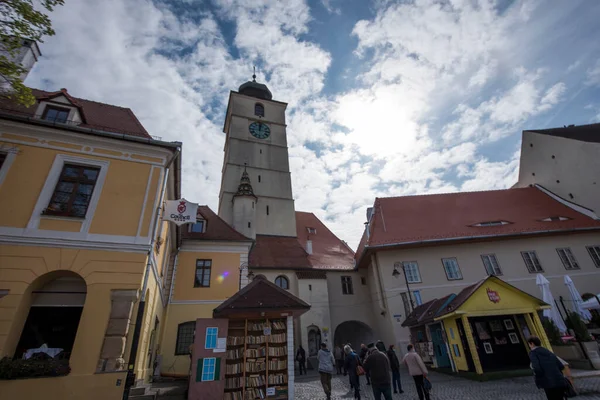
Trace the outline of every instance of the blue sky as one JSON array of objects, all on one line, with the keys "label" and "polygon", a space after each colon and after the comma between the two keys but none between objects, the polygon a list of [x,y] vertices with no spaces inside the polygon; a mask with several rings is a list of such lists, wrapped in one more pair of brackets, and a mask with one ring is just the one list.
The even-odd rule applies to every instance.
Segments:
[{"label": "blue sky", "polygon": [[183,193],[187,199],[217,208],[224,143],[222,128],[228,93],[250,78],[253,64],[258,68],[258,80],[267,83],[277,100],[289,103],[287,115],[290,164],[297,210],[315,212],[339,236],[355,247],[362,233],[365,211],[377,197],[508,188],[517,181],[521,130],[600,122],[600,2],[593,0],[425,0],[403,1],[377,0],[213,0],[209,1],[71,0],[51,15],[57,34],[41,45],[43,56],[25,83],[31,86],[54,91],[65,86],[74,96],[130,107],[153,136],[184,142]]}]

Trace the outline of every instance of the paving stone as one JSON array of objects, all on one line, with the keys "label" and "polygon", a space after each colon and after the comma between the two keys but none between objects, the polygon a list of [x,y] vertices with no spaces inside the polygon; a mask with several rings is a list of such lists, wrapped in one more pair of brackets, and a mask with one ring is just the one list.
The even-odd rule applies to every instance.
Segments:
[{"label": "paving stone", "polygon": [[[535,387],[532,377],[523,377],[484,382],[478,382],[433,372],[429,375],[433,388],[431,394],[433,400],[545,400],[546,398],[543,392]],[[303,377],[295,382],[295,397],[299,400],[319,400],[326,399],[317,374],[310,377]],[[600,377],[577,378],[575,384],[580,393],[575,399],[582,400],[600,400]],[[341,375],[334,375],[332,381],[332,400],[353,399],[353,392],[350,392],[348,378]],[[418,399],[413,380],[404,369],[401,376],[404,394],[393,394],[393,399],[398,400]],[[366,379],[361,376],[361,400],[373,400],[374,398],[371,387],[366,385]]]}]

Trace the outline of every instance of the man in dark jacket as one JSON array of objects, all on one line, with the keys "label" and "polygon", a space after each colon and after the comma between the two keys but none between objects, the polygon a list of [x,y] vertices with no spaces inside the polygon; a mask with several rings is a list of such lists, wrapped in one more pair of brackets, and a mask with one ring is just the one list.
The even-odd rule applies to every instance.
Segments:
[{"label": "man in dark jacket", "polygon": [[386,354],[378,350],[373,343],[370,343],[368,347],[368,354],[364,366],[365,370],[370,374],[372,388],[375,400],[380,400],[382,394],[385,400],[392,400],[391,385],[390,373],[391,373],[389,360]]},{"label": "man in dark jacket", "polygon": [[305,351],[301,345],[299,345],[296,355],[296,361],[298,361],[299,367],[299,374],[302,375],[303,370],[305,375],[306,373],[306,355]]},{"label": "man in dark jacket", "polygon": [[531,364],[535,377],[535,382],[537,387],[544,390],[548,400],[564,400],[565,379],[562,373],[564,366],[553,353],[541,346],[541,340],[537,337],[533,336],[528,339],[528,344],[531,350],[530,355]]},{"label": "man in dark jacket", "polygon": [[389,360],[392,373],[392,381],[394,393],[404,393],[402,389],[400,378],[400,363],[394,349],[395,345],[390,345],[387,354]]},{"label": "man in dark jacket", "polygon": [[376,344],[375,347],[381,352],[385,354],[386,353],[386,349],[384,344],[383,341],[379,340]]},{"label": "man in dark jacket", "polygon": [[345,360],[344,361],[344,367],[349,376],[350,386],[351,390],[354,390],[354,398],[360,400],[360,385],[359,376],[357,373],[357,368],[361,363],[359,357],[352,349],[349,344],[344,347]]},{"label": "man in dark jacket", "polygon": [[[368,353],[367,345],[366,347],[364,343],[362,344],[361,345],[361,350],[359,356],[363,364],[365,363]],[[370,376],[369,372],[368,371],[364,371],[366,372],[365,374],[367,382],[367,385],[371,385]]]}]

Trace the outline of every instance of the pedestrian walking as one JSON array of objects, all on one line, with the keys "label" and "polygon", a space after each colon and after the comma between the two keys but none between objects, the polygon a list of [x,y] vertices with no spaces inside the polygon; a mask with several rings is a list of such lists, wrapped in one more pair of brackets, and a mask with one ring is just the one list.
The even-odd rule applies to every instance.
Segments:
[{"label": "pedestrian walking", "polygon": [[299,374],[302,375],[304,370],[304,374],[306,374],[306,353],[301,344],[299,346],[296,353],[296,361],[298,362],[299,366]]},{"label": "pedestrian walking", "polygon": [[318,367],[321,379],[321,383],[325,392],[327,400],[331,400],[331,385],[332,375],[334,371],[335,360],[333,354],[327,349],[327,345],[325,343],[321,343],[317,356],[319,366]]},{"label": "pedestrian walking", "polygon": [[403,361],[404,364],[407,365],[409,373],[413,378],[415,383],[418,395],[420,400],[430,400],[429,391],[424,388],[424,381],[427,377],[428,371],[419,354],[417,354],[412,343],[407,346],[408,353],[404,356]]},{"label": "pedestrian walking", "polygon": [[386,354],[386,348],[384,342],[380,340],[378,340],[375,346],[378,350],[385,354]]},{"label": "pedestrian walking", "polygon": [[392,377],[393,393],[405,393],[402,389],[400,377],[400,363],[398,358],[395,352],[395,346],[390,344],[387,354],[390,363],[390,367],[392,372]]},{"label": "pedestrian walking", "polygon": [[[364,365],[365,362],[368,354],[368,350],[366,345],[364,344],[365,343],[361,344],[361,350],[359,356],[362,364]],[[367,385],[371,385],[370,376],[369,372],[367,370],[365,376],[367,381]]]},{"label": "pedestrian walking", "polygon": [[354,399],[361,399],[360,392],[360,377],[358,374],[358,367],[362,366],[359,357],[352,349],[348,344],[344,348],[345,359],[344,366],[346,372],[349,376],[350,384],[350,391],[354,390]]},{"label": "pedestrian walking", "polygon": [[335,347],[334,352],[335,359],[336,363],[336,374],[339,375],[342,373],[343,361],[343,351],[339,345]]},{"label": "pedestrian walking", "polygon": [[368,355],[364,364],[365,371],[369,371],[372,388],[375,400],[380,400],[382,395],[385,400],[392,400],[391,380],[390,376],[391,372],[390,363],[386,353],[379,351],[372,342],[368,347]]},{"label": "pedestrian walking", "polygon": [[542,347],[540,338],[533,336],[528,339],[528,344],[531,350],[529,355],[531,362],[531,366],[534,372],[535,383],[538,388],[544,390],[548,400],[563,400],[566,386],[565,378],[562,372],[564,365],[560,361],[557,356],[547,349]]}]

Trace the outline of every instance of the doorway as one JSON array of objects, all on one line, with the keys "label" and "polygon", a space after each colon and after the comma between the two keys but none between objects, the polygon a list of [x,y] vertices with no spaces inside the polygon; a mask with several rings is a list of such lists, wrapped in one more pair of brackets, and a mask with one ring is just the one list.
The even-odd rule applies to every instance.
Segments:
[{"label": "doorway", "polygon": [[308,327],[308,346],[309,356],[316,356],[318,352],[321,341],[321,335],[320,330],[317,326],[313,325]]},{"label": "doorway", "polygon": [[438,368],[450,368],[451,365],[446,345],[444,338],[443,331],[440,323],[429,325],[430,332],[432,339],[433,346]]}]

